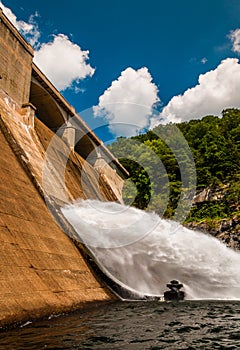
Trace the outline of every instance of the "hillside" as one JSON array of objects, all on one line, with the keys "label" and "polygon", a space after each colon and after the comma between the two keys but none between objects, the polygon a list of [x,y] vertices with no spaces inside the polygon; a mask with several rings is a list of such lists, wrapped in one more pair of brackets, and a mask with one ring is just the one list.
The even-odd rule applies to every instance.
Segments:
[{"label": "hillside", "polygon": [[[185,149],[181,144],[182,140],[173,131],[173,126],[178,128],[181,132],[189,146],[194,160],[196,172],[196,194],[194,198],[192,207],[188,215],[184,220],[183,224],[192,228],[196,228],[214,235],[223,240],[232,247],[239,249],[238,234],[240,226],[240,209],[239,205],[240,195],[240,109],[227,109],[222,112],[222,117],[212,116],[206,116],[200,120],[193,120],[173,125],[161,125],[146,133],[128,139],[120,137],[110,147],[111,151],[117,155],[121,162],[131,175],[130,181],[125,185],[124,194],[125,203],[144,209],[156,212],[165,218],[173,219],[182,192],[188,191],[182,175],[182,169],[190,169],[191,165]],[[194,182],[194,174],[189,174],[189,183]],[[120,157],[129,153],[128,157]],[[163,166],[159,168],[161,161]],[[164,135],[164,140],[160,135]],[[175,148],[171,146],[175,143]],[[135,186],[130,182],[134,182]]]}]

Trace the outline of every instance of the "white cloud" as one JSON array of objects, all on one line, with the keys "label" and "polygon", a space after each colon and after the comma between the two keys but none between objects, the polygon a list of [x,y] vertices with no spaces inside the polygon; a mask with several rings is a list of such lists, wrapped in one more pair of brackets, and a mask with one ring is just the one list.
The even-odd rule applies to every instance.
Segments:
[{"label": "white cloud", "polygon": [[62,34],[57,34],[59,35],[55,36],[52,42],[42,44],[39,50],[35,52],[34,61],[43,72],[50,80],[59,90],[64,90],[67,88],[72,86],[73,82],[77,83],[88,76],[92,76],[95,70],[87,63],[89,51],[84,51],[76,44],[70,41],[68,37]]},{"label": "white cloud", "polygon": [[159,102],[157,86],[152,82],[152,78],[147,68],[145,67],[135,70],[129,67],[123,71],[117,80],[113,81],[111,85],[99,98],[99,105],[94,107],[94,116],[104,116],[109,125],[110,130],[116,135],[127,136],[133,135],[149,125],[149,119],[152,113],[152,108],[155,103]]},{"label": "white cloud", "polygon": [[208,61],[206,57],[204,57],[201,59],[201,63],[204,64]]},{"label": "white cloud", "polygon": [[38,44],[38,39],[39,41],[40,34],[37,23],[35,22],[35,18],[39,15],[36,13],[30,16],[28,23],[24,21],[20,20],[17,20],[17,18],[15,14],[11,11],[11,9],[3,5],[3,4],[0,0],[0,7],[2,8],[3,12],[5,15],[11,22],[20,32],[32,46],[34,46]]},{"label": "white cloud", "polygon": [[220,63],[217,68],[199,76],[198,84],[192,88],[186,90],[184,94],[173,97],[170,101],[167,106],[164,107],[158,118],[152,118],[151,123],[151,127],[156,126],[161,121],[165,123],[186,121],[192,119],[198,119],[206,115],[220,115],[223,109],[232,107],[236,108],[240,108],[240,67],[239,60],[234,58],[227,58]]},{"label": "white cloud", "polygon": [[236,29],[236,30],[230,32],[230,34],[228,36],[230,39],[233,45],[232,47],[232,51],[235,52],[240,53],[240,29]]}]

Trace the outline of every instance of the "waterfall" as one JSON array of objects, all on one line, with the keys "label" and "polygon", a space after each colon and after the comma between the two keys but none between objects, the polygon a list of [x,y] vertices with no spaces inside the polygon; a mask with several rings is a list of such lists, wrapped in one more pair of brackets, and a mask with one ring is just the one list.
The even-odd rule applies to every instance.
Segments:
[{"label": "waterfall", "polygon": [[183,283],[187,299],[240,299],[240,254],[227,247],[221,242],[212,236],[188,229],[176,222],[162,219],[154,213],[150,213],[134,208],[111,202],[102,202],[94,200],[79,200],[74,203],[67,205],[61,209],[63,214],[78,234],[79,240],[89,247],[97,259],[112,276],[121,283],[139,293],[150,295],[162,295],[166,289],[166,285],[171,279],[176,279]]}]

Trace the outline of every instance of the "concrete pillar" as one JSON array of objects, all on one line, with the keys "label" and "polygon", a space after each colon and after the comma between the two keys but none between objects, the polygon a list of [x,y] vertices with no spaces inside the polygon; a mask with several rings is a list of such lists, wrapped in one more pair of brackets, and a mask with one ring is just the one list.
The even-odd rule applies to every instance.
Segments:
[{"label": "concrete pillar", "polygon": [[94,168],[100,173],[104,173],[104,167],[109,165],[107,163],[105,160],[102,156],[98,150],[94,155],[94,158],[92,160],[92,164],[94,164]]},{"label": "concrete pillar", "polygon": [[62,139],[70,148],[72,150],[74,150],[75,144],[75,132],[76,132],[75,128],[71,123],[67,122],[66,124],[62,125],[60,129],[61,129]]},{"label": "concrete pillar", "polygon": [[23,121],[26,125],[32,127],[30,128],[34,128],[34,119],[36,108],[33,104],[29,103],[24,103],[22,106],[21,110],[21,114],[23,117]]}]

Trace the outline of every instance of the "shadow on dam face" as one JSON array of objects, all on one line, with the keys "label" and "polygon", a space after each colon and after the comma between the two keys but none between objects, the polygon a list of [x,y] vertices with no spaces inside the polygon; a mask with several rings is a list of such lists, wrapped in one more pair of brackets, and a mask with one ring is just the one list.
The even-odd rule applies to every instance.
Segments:
[{"label": "shadow on dam face", "polygon": [[64,111],[62,111],[60,107],[48,91],[37,81],[32,79],[30,93],[30,101],[36,108],[36,115],[48,128],[52,130],[56,130],[66,122],[66,116],[64,119]]},{"label": "shadow on dam face", "polygon": [[[55,133],[57,131],[59,136],[63,136],[64,132],[66,132],[67,128],[71,128],[74,129],[74,138],[73,143],[76,138],[80,140],[76,144],[72,144],[76,153],[80,154],[86,160],[89,154],[93,154],[95,149],[96,145],[91,139],[91,135],[81,130],[81,121],[79,117],[79,126],[75,126],[68,125],[69,115],[69,111],[60,106],[58,101],[55,100],[46,88],[46,86],[44,87],[34,78],[31,83],[30,97],[30,101],[36,108],[35,116],[46,126]],[[95,159],[97,158],[97,154],[95,154]],[[67,136],[65,141],[68,141]]]}]

